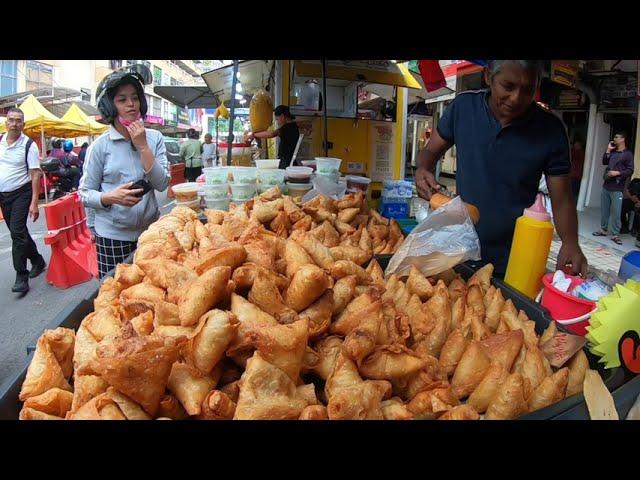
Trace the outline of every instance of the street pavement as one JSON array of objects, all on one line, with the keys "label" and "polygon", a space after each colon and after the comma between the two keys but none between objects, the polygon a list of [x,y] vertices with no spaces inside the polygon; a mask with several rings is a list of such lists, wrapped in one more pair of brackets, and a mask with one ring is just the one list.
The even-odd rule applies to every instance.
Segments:
[{"label": "street pavement", "polygon": [[[57,315],[65,308],[89,295],[99,283],[96,279],[67,289],[60,289],[48,284],[46,278],[46,272],[35,279],[29,279],[30,291],[23,297],[11,292],[15,277],[11,253],[11,240],[9,231],[4,221],[0,221],[0,391],[4,390],[10,380],[27,365],[27,347],[34,346],[44,329],[53,327],[52,323]],[[44,256],[48,265],[51,254],[51,248],[43,244],[47,229],[41,201],[40,217],[34,224],[29,218],[28,227],[40,253]],[[161,193],[155,192],[163,214],[170,210],[173,202],[167,198],[165,192]]]}]

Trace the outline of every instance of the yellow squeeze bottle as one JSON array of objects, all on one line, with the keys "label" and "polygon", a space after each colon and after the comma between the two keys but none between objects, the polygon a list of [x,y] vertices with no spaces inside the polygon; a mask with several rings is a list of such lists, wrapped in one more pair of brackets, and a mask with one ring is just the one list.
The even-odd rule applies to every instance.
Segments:
[{"label": "yellow squeeze bottle", "polygon": [[522,216],[517,219],[512,245],[506,270],[505,283],[533,299],[538,295],[542,285],[542,278],[545,272],[554,229],[549,213],[545,209],[542,194],[538,194],[533,205],[525,210]]}]

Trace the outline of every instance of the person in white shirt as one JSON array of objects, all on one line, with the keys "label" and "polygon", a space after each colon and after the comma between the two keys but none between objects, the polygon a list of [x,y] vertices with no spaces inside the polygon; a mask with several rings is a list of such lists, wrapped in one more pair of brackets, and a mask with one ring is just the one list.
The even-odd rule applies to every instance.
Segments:
[{"label": "person in white shirt", "polygon": [[[37,145],[23,133],[24,123],[24,113],[19,108],[12,108],[8,110],[6,123],[7,131],[0,139],[0,207],[12,239],[12,249],[13,265],[16,272],[16,281],[11,291],[24,294],[29,291],[28,278],[34,278],[43,272],[46,266],[46,262],[38,250],[27,228],[27,218],[30,214],[34,222],[39,218],[38,201],[40,173],[39,152]],[[32,264],[31,272],[27,268],[27,258]]]},{"label": "person in white shirt", "polygon": [[204,167],[210,167],[215,166],[215,149],[216,145],[212,141],[212,134],[207,133],[204,138],[204,142],[201,147],[203,163]]}]

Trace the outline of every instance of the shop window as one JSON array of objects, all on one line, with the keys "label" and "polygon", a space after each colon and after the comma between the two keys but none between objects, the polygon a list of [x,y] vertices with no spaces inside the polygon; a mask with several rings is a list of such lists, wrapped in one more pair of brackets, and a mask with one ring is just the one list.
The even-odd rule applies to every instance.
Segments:
[{"label": "shop window", "polygon": [[0,60],[0,96],[4,96],[13,94],[17,92],[17,60]]},{"label": "shop window", "polygon": [[158,86],[162,84],[162,69],[158,67],[154,66],[153,69],[153,73],[154,83],[157,87]]},{"label": "shop window", "polygon": [[158,117],[162,117],[162,108],[161,99],[159,98],[152,97],[152,107],[153,105],[152,111],[152,115]]},{"label": "shop window", "polygon": [[27,75],[26,88],[27,91],[43,88],[53,88],[53,67],[50,65],[35,61],[27,60],[26,65],[26,71]]}]

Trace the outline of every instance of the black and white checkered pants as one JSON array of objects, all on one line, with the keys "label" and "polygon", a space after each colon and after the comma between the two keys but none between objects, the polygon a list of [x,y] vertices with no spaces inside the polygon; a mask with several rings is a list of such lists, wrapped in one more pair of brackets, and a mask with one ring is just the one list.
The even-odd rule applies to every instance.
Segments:
[{"label": "black and white checkered pants", "polygon": [[96,235],[97,254],[99,273],[99,279],[107,275],[112,274],[117,264],[121,263],[129,257],[135,250],[137,246],[137,241],[123,241],[106,238]]}]

